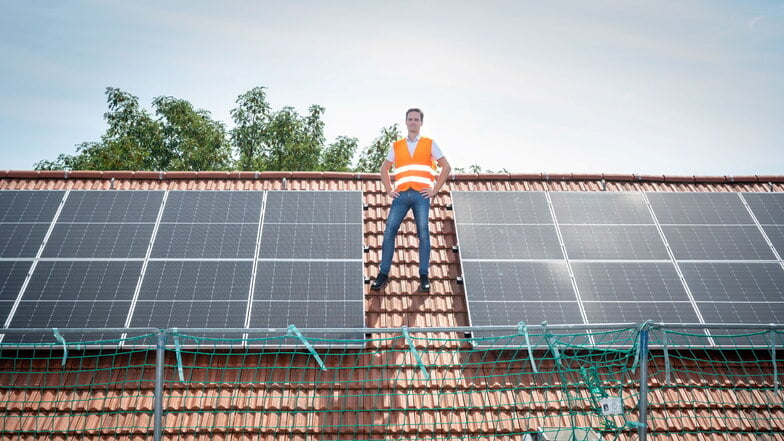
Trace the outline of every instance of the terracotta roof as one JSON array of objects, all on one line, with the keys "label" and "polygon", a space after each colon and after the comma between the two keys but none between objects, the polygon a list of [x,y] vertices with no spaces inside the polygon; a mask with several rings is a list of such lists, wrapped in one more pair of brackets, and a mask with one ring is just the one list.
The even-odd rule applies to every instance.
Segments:
[{"label": "terracotta roof", "polygon": [[[366,322],[368,327],[435,327],[466,326],[468,322],[465,293],[456,280],[460,274],[459,255],[452,251],[456,238],[452,211],[448,210],[449,190],[476,191],[640,191],[721,192],[784,192],[784,176],[675,176],[536,174],[462,174],[452,176],[441,193],[433,201],[431,215],[432,253],[431,294],[418,293],[417,240],[413,219],[409,216],[401,227],[390,283],[381,292],[373,292],[365,285]],[[0,189],[189,190],[362,190],[368,209],[365,213],[364,238],[370,252],[365,253],[365,276],[374,278],[381,258],[380,251],[388,203],[377,174],[302,172],[186,172],[0,171]],[[302,414],[283,412],[306,402],[318,409],[329,409],[331,392],[317,389],[286,390],[286,378],[272,378],[251,388],[232,389],[225,379],[171,386],[167,402],[167,427],[188,429],[167,429],[166,439],[319,439],[319,433],[311,433],[306,427],[331,427],[328,421],[284,421],[279,425],[294,428],[287,432],[243,429],[240,433],[230,427],[268,427],[263,418],[299,418]],[[494,440],[493,435],[520,430],[507,425],[515,421],[515,413],[529,412],[540,421],[555,426],[571,426],[556,384],[550,389],[526,389],[524,393],[544,395],[537,397],[502,398],[524,379],[507,373],[495,379],[495,384],[467,385],[449,381],[450,373],[444,372],[438,390],[421,384],[404,409],[391,414],[388,434],[398,437],[435,436]],[[88,428],[125,427],[124,419],[150,418],[149,413],[132,413],[153,409],[151,384],[140,387],[143,393],[128,397],[88,387],[72,389],[66,393],[84,395],[75,402],[44,385],[28,375],[18,375],[1,381],[19,388],[2,390],[5,417],[0,416],[3,438],[14,438],[16,429],[26,433],[25,439],[57,437],[69,439],[68,428],[84,427],[79,439],[101,439],[113,435],[105,430]],[[725,393],[736,395],[695,399],[694,390],[668,386],[652,381],[652,403],[665,403],[651,408],[651,429],[659,439],[699,439],[679,432],[697,430],[771,433],[771,439],[784,439],[784,410],[781,395],[740,397],[729,387]],[[473,400],[465,413],[453,413],[436,402],[443,389],[462,391],[460,398]],[[761,372],[759,376],[745,376],[755,394],[770,387],[770,372]],[[370,412],[342,414],[343,423],[371,427],[365,420],[380,417]],[[673,385],[703,381],[693,369],[674,370]],[[57,414],[43,432],[33,429],[37,415]],[[360,410],[370,406],[357,396],[340,405]],[[121,433],[120,439],[146,439],[149,431]],[[677,421],[680,427],[663,427],[657,415],[678,415],[665,421]],[[150,364],[149,353],[135,354],[130,364]],[[228,357],[222,361],[239,366],[259,361]],[[406,382],[385,385],[386,400]],[[488,428],[484,415],[492,411],[499,426]],[[720,394],[722,389],[718,376],[715,384],[704,393]],[[145,377],[143,370],[128,370],[124,375]],[[229,411],[238,406],[253,412],[236,414]],[[203,426],[224,428],[207,433],[197,428]],[[339,434],[326,431],[323,439],[334,439]],[[752,439],[738,433],[726,439]],[[537,403],[537,407],[524,409],[520,403]],[[299,400],[290,402],[285,397],[300,394]],[[758,408],[761,402],[773,402],[772,407]],[[766,419],[752,413],[756,411],[768,412]],[[129,426],[152,426],[137,420]],[[400,403],[387,403],[400,410]],[[98,411],[107,412],[100,416],[90,414]],[[328,411],[322,418],[333,418]],[[214,412],[198,413],[206,408]]]}]

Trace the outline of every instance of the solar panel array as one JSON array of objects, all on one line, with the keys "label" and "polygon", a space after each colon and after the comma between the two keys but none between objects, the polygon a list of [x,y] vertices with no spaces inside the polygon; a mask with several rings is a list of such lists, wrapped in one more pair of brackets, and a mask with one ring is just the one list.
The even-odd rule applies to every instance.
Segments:
[{"label": "solar panel array", "polygon": [[[111,328],[134,327],[175,328],[285,328],[291,324],[304,328],[363,328],[362,204],[360,191],[21,191],[0,191],[0,322],[6,328]],[[52,335],[6,334],[4,342],[52,341]],[[83,341],[121,336],[100,333],[80,336]]]},{"label": "solar panel array", "polygon": [[641,323],[647,320],[672,323],[778,323],[784,313],[784,194],[756,193],[570,192],[451,192],[471,325],[514,325],[521,321],[530,324],[576,324]]}]

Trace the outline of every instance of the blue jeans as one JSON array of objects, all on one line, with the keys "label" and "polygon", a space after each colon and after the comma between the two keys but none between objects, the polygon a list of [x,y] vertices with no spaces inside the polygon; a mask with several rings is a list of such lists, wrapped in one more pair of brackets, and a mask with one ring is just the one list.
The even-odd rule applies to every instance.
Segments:
[{"label": "blue jeans", "polygon": [[428,274],[430,254],[430,239],[428,222],[430,203],[430,199],[423,196],[416,190],[410,189],[400,193],[392,202],[386,224],[382,246],[382,257],[380,269],[381,273],[389,274],[395,249],[395,239],[400,226],[409,209],[413,210],[419,242],[419,274]]}]

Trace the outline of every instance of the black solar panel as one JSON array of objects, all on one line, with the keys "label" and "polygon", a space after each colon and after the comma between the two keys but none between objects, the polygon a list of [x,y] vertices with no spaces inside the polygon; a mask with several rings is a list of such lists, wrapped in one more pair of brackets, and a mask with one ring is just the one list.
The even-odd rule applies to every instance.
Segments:
[{"label": "black solar panel", "polygon": [[154,225],[153,223],[127,223],[123,224],[107,223],[64,223],[58,222],[52,232],[41,257],[51,258],[144,258],[151,239]]},{"label": "black solar panel", "polygon": [[151,258],[194,258],[199,259],[222,258],[234,259],[247,258],[254,258],[259,224],[243,223],[222,224],[186,223],[160,223],[156,238],[151,254]]},{"label": "black solar panel", "polygon": [[659,233],[655,226],[651,225],[562,225],[560,227],[567,253],[570,259],[660,260],[670,258]]},{"label": "black solar panel", "polygon": [[[289,309],[290,321],[279,326],[362,327],[364,323],[363,305],[362,192],[272,192],[262,212],[266,191],[81,191],[59,192],[0,191],[0,318],[12,327],[121,327],[126,326],[240,328],[248,326],[248,306],[254,289],[273,306],[277,328],[281,309]],[[301,314],[303,303],[291,298],[301,298],[323,303],[328,299],[327,311],[351,311],[316,319],[311,326],[306,317],[319,317],[319,313]],[[4,342],[52,342],[53,335],[18,335],[12,338],[9,333]],[[103,334],[72,336],[72,341],[114,336]],[[254,286],[254,267],[259,261],[259,272]],[[270,327],[261,319],[254,320],[259,327]],[[23,293],[25,279],[34,267]]]},{"label": "black solar panel", "polygon": [[[698,302],[698,306],[706,323],[756,323],[760,324],[777,323],[781,323],[781,318],[784,314],[784,302],[766,303],[762,302],[758,303],[737,302],[734,301],[730,302]],[[712,334],[721,333],[721,330],[711,330]]]},{"label": "black solar panel", "polygon": [[272,300],[281,302],[296,301],[356,301],[362,298],[362,287],[357,282],[362,279],[363,266],[361,261],[259,261],[254,296],[254,300]]},{"label": "black solar panel", "polygon": [[[44,300],[49,301],[82,301],[86,303],[97,301],[131,301],[141,272],[142,261],[40,261],[37,266],[32,276],[22,299],[22,303]],[[125,321],[114,322],[114,327]]]},{"label": "black solar panel", "polygon": [[760,224],[771,224],[784,225],[784,194],[780,193],[743,193],[743,196]]},{"label": "black solar panel", "polygon": [[774,255],[756,226],[715,225],[711,226],[696,225],[690,226],[675,226],[663,225],[662,229],[676,259],[681,260],[775,260]]},{"label": "black solar panel", "polygon": [[590,324],[600,324],[609,322],[622,323],[640,323],[650,320],[657,322],[680,323],[699,323],[698,317],[692,305],[688,302],[659,302],[628,301],[624,302],[584,302],[583,305]]},{"label": "black solar panel", "polygon": [[702,193],[698,192],[692,193],[687,192],[665,193],[650,192],[646,194],[658,221],[662,224],[753,224],[753,220],[739,197],[737,193]]},{"label": "black solar panel", "polygon": [[86,190],[82,191],[71,191],[57,221],[66,223],[77,222],[102,223],[110,222],[127,223],[139,222],[146,223],[154,223],[158,214],[164,193],[163,191],[101,191]]},{"label": "black solar panel", "polygon": [[680,267],[696,301],[737,302],[784,302],[784,270],[779,263],[756,263],[681,263]]},{"label": "black solar panel", "polygon": [[[15,301],[27,275],[32,265],[32,261],[0,261],[0,301]],[[0,319],[0,324],[4,322],[4,319]]]},{"label": "black solar panel", "polygon": [[[590,324],[654,321],[692,323],[707,322],[776,321],[771,311],[778,311],[784,302],[784,271],[778,257],[766,240],[766,235],[781,257],[784,247],[784,196],[780,194],[612,192],[453,192],[453,205],[463,275],[471,323],[475,325],[510,325],[522,320],[528,323],[556,323],[569,317],[571,323],[582,323],[582,310]],[[722,305],[734,302],[753,304],[748,308],[728,309]],[[559,236],[567,253],[563,257],[557,252]],[[548,199],[555,219],[548,220]],[[559,302],[566,303],[565,310],[553,305]],[[704,305],[710,305],[708,313],[700,314]],[[553,268],[560,268],[557,278]],[[523,292],[529,297],[520,301]]]},{"label": "black solar panel", "polygon": [[[9,327],[14,328],[114,328],[119,326],[125,321],[131,301],[21,301],[18,306]],[[39,343],[44,342],[53,343],[57,342],[52,334],[30,334],[6,334],[3,343]],[[119,338],[120,334],[98,333],[89,333],[82,335],[68,334],[68,341],[88,341],[113,338]]]},{"label": "black solar panel", "polygon": [[[551,325],[558,324],[579,324],[583,322],[578,302],[555,301],[543,302],[498,302],[472,301],[470,304],[471,326],[487,326],[516,325],[522,321],[528,324],[540,324],[544,321]],[[480,333],[481,336],[493,335],[504,335],[509,333],[497,332]]]},{"label": "black solar panel", "polygon": [[0,223],[0,258],[32,258],[36,256],[46,234],[49,228],[49,223]]},{"label": "black solar panel", "polygon": [[582,301],[604,301],[611,302],[624,301],[647,302],[688,302],[689,298],[676,270],[672,262],[572,262],[572,267]]},{"label": "black solar panel", "polygon": [[217,302],[230,301],[248,301],[253,263],[251,260],[245,261],[178,261],[150,261],[148,265],[138,298],[141,301],[174,301],[178,302],[211,301]]},{"label": "black solar panel", "polygon": [[455,212],[455,221],[460,224],[553,224],[552,216],[544,192],[469,192],[453,191],[452,196],[452,202]]},{"label": "black solar panel", "polygon": [[476,301],[501,301],[505,302],[526,301],[577,301],[565,262],[514,262],[492,261],[463,262],[464,278],[467,298],[470,304]]},{"label": "black solar panel", "polygon": [[552,192],[550,195],[555,213],[559,224],[654,224],[653,219],[640,192],[633,192],[594,193],[588,192]]},{"label": "black solar panel", "polygon": [[267,195],[264,224],[277,223],[322,223],[326,224],[361,223],[362,200],[359,192],[335,191],[268,191]]},{"label": "black solar panel", "polygon": [[258,224],[261,210],[263,191],[191,191],[183,190],[181,191],[171,191],[168,195],[161,222],[166,223],[215,223],[219,224],[234,223],[247,223]]},{"label": "black solar panel", "polygon": [[762,227],[765,233],[775,249],[778,253],[780,257],[784,257],[784,225],[763,225]]},{"label": "black solar panel", "polygon": [[[167,328],[171,327],[184,328],[188,327],[195,328],[240,328],[244,327],[248,301],[174,301],[170,300],[148,301],[139,300],[136,304],[130,327],[146,327]],[[221,337],[225,335],[211,334],[215,337]]]},{"label": "black solar panel", "polygon": [[473,224],[461,225],[458,232],[461,257],[465,259],[563,259],[563,253],[557,235],[555,227],[551,225],[514,225],[492,224],[483,225]]},{"label": "black solar panel", "polygon": [[64,191],[9,190],[2,190],[0,193],[0,223],[39,222],[49,224],[54,217],[65,193]]},{"label": "black solar panel", "polygon": [[317,224],[307,223],[283,224],[268,224],[265,218],[265,223],[262,235],[260,257],[282,259],[292,258],[303,259],[362,259],[362,223]]}]

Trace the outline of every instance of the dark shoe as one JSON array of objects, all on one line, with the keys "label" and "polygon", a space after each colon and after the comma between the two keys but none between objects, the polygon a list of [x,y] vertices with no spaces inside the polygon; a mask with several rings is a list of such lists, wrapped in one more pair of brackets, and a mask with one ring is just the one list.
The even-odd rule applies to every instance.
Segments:
[{"label": "dark shoe", "polygon": [[379,274],[371,286],[371,290],[378,290],[382,288],[388,281],[389,279],[387,274],[383,273],[379,273]]},{"label": "dark shoe", "polygon": [[425,274],[420,274],[420,290],[424,292],[429,292],[430,290],[430,283],[427,275]]}]

